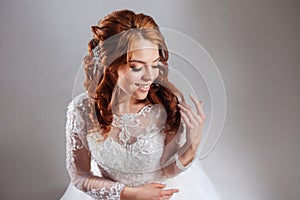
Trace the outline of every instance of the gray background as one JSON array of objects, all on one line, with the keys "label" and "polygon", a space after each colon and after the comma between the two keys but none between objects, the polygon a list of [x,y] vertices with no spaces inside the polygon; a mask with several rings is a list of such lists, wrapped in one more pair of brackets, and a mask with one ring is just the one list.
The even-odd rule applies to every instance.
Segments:
[{"label": "gray background", "polygon": [[299,66],[300,44],[300,2],[295,0],[254,0],[250,1],[240,0],[230,0],[216,1],[208,0],[188,1],[170,0],[158,1],[124,0],[114,1],[95,0],[83,1],[33,1],[1,0],[0,5],[0,58],[1,62],[0,75],[1,108],[0,123],[1,130],[0,153],[1,164],[0,185],[0,199],[58,199],[63,193],[69,181],[65,165],[65,138],[64,134],[66,106],[72,97],[72,87],[76,72],[86,52],[86,45],[91,36],[90,29],[98,20],[114,10],[126,8],[152,15],[160,26],[177,30],[194,38],[206,48],[218,66],[224,80],[228,101],[228,112],[222,136],[217,146],[204,163],[206,171],[225,200],[275,200],[283,199],[296,200],[300,199],[300,153],[300,134],[299,130],[300,118],[300,70]]}]

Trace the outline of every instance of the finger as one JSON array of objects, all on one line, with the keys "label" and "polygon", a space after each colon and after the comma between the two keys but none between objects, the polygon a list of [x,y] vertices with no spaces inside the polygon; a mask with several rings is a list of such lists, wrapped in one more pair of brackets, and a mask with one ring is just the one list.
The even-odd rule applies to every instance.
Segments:
[{"label": "finger", "polygon": [[161,196],[170,196],[174,194],[174,193],[178,193],[180,191],[177,189],[169,189],[161,191]]},{"label": "finger", "polygon": [[190,97],[196,106],[197,113],[201,118],[201,119],[205,120],[206,117],[203,110],[203,102],[201,101],[196,100],[196,98],[191,94],[190,93]]},{"label": "finger", "polygon": [[196,124],[199,117],[193,110],[188,109],[180,104],[178,104],[180,109],[186,114],[189,119],[190,122],[194,124]]},{"label": "finger", "polygon": [[159,198],[159,200],[167,200],[171,199],[172,195],[168,196],[164,196]]},{"label": "finger", "polygon": [[188,109],[190,109],[190,105],[189,105],[186,103],[182,101],[179,103],[179,104],[187,108]]},{"label": "finger", "polygon": [[168,200],[172,198],[172,195],[168,196],[166,196],[166,200]]},{"label": "finger", "polygon": [[[197,116],[198,113],[197,113],[191,108],[192,107],[187,104],[183,102],[182,101],[179,105],[183,106],[185,108],[190,111],[195,118],[198,118],[198,114]],[[197,109],[197,104],[196,107]],[[194,99],[195,101],[195,98]]]},{"label": "finger", "polygon": [[201,102],[198,103],[202,106],[199,107],[199,113],[201,117],[201,118],[205,120],[206,117],[204,112],[203,109],[203,105],[202,107],[203,102],[199,103]]},{"label": "finger", "polygon": [[151,183],[151,185],[157,188],[165,188],[166,186],[166,184],[156,183]]},{"label": "finger", "polygon": [[206,117],[203,110],[203,102],[201,101],[196,100],[196,98],[191,94],[190,93],[190,97],[196,106],[197,113],[201,118],[201,119],[205,120]]},{"label": "finger", "polygon": [[192,125],[189,119],[186,114],[187,113],[184,113],[181,109],[180,111],[181,115],[184,121],[187,126],[191,127]]},{"label": "finger", "polygon": [[180,107],[186,110],[192,110],[191,107],[191,106],[184,102],[180,102],[178,105],[182,106]]},{"label": "finger", "polygon": [[200,115],[201,111],[200,108],[201,110],[201,103],[198,101],[196,99],[191,93],[190,96],[190,97],[195,105],[196,109],[198,114]]}]

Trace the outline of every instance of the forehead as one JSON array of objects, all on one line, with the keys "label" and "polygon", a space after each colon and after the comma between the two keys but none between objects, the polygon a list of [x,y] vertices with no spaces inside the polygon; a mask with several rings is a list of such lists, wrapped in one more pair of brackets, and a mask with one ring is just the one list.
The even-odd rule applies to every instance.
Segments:
[{"label": "forehead", "polygon": [[140,40],[133,42],[128,53],[128,59],[129,61],[134,60],[138,60],[146,62],[152,62],[158,58],[159,56],[158,45],[151,42],[147,40]]}]

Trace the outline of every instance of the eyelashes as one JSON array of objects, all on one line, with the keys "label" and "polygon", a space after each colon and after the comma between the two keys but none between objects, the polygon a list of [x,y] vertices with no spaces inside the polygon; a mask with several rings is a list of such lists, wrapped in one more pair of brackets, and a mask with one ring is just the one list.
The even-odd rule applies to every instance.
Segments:
[{"label": "eyelashes", "polygon": [[131,70],[135,72],[137,72],[141,70],[143,68],[139,68],[134,66],[130,66]]},{"label": "eyelashes", "polygon": [[[129,67],[133,70],[131,71],[137,72],[142,70],[142,67],[131,66]],[[159,68],[163,66],[161,65],[156,65],[152,66],[152,68]]]}]

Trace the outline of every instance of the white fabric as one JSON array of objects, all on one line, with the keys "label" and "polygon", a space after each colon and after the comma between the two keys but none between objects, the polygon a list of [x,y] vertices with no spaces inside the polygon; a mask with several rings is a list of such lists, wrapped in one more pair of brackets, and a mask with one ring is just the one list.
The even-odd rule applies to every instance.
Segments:
[{"label": "white fabric", "polygon": [[[100,130],[93,107],[93,100],[89,98],[88,93],[82,93],[73,99],[68,106],[67,114],[66,133],[66,166],[72,181],[61,199],[64,200],[75,200],[104,199],[113,200],[120,199],[120,193],[125,186],[137,187],[150,182],[162,182],[166,183],[168,188],[176,188],[181,190],[172,197],[173,200],[186,199],[213,200],[220,200],[219,194],[203,170],[201,163],[199,159],[194,159],[192,163],[185,167],[181,164],[173,145],[164,145],[166,135],[163,131],[166,118],[166,112],[161,104],[145,105],[138,113],[131,113],[119,115],[113,113],[113,118],[112,127],[106,139],[101,135]],[[183,128],[183,132],[173,141],[182,143],[182,137],[186,135]]]}]

